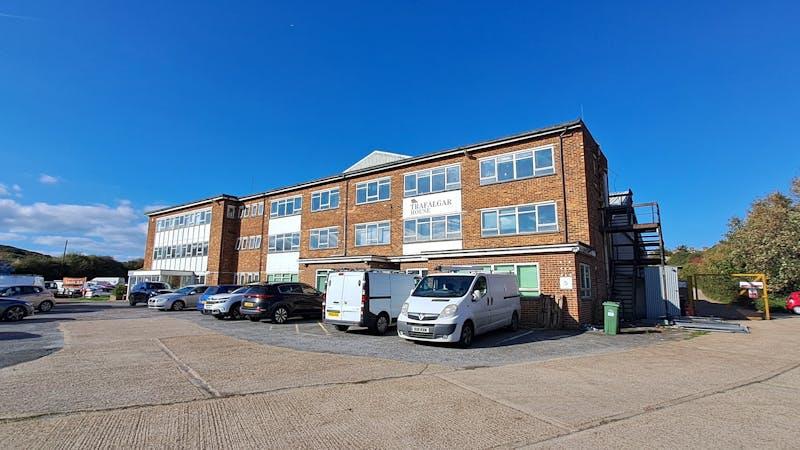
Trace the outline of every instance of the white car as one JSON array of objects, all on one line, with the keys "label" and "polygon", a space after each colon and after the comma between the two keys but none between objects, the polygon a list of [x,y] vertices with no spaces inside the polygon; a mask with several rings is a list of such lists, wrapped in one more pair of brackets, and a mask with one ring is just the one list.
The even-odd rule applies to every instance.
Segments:
[{"label": "white car", "polygon": [[207,285],[188,285],[174,292],[161,294],[152,297],[147,300],[149,309],[166,310],[180,311],[188,307],[194,309],[198,299],[207,288]]},{"label": "white car", "polygon": [[237,289],[232,292],[212,295],[204,302],[204,313],[213,315],[217,319],[221,320],[227,317],[237,320],[245,318],[240,309],[243,296],[249,289],[248,285]]},{"label": "white car", "polygon": [[457,343],[463,347],[469,347],[476,335],[507,326],[513,330],[518,329],[521,312],[520,296],[516,278],[513,274],[486,273],[443,273],[430,275],[422,279],[403,305],[397,322],[398,336],[408,340],[434,342]]}]

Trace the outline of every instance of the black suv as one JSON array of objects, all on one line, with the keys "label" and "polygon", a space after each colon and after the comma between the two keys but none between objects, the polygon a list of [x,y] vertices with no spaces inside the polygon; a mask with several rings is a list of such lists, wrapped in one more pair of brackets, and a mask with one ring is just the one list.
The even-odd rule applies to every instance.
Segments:
[{"label": "black suv", "polygon": [[170,287],[168,284],[161,282],[151,282],[140,282],[135,284],[131,290],[128,299],[130,305],[134,306],[138,303],[147,303],[150,297],[163,293],[171,292]]},{"label": "black suv", "polygon": [[323,294],[310,286],[302,283],[274,283],[270,284],[249,285],[250,290],[243,295],[240,311],[248,319],[255,322],[266,318],[271,319],[273,323],[284,324],[290,317],[299,316],[318,319],[322,316]]}]

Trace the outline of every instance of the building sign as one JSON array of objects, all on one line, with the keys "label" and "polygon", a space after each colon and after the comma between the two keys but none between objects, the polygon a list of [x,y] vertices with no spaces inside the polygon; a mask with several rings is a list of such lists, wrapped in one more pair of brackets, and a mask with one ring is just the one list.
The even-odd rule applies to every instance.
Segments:
[{"label": "building sign", "polygon": [[403,218],[409,218],[451,214],[456,214],[461,212],[461,190],[456,190],[412,197],[403,199]]},{"label": "building sign", "polygon": [[561,276],[560,279],[560,289],[563,290],[572,290],[573,288],[573,278],[570,276]]},{"label": "building sign", "polygon": [[747,289],[763,289],[763,282],[755,281],[740,281],[739,284],[740,288]]}]

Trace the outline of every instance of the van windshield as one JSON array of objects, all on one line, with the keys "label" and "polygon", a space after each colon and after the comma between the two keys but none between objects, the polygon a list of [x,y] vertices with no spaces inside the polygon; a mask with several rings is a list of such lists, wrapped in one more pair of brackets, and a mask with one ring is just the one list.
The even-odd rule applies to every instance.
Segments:
[{"label": "van windshield", "polygon": [[413,296],[424,297],[458,298],[464,296],[467,292],[474,278],[471,276],[425,276],[419,283],[412,294]]}]

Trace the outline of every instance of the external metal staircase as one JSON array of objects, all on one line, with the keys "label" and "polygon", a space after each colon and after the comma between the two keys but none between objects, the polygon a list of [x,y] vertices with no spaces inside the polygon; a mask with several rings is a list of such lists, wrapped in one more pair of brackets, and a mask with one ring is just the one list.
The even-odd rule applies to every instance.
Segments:
[{"label": "external metal staircase", "polygon": [[611,288],[612,299],[621,303],[621,315],[623,320],[631,321],[645,316],[644,303],[639,289],[642,282],[641,268],[645,266],[661,265],[665,263],[664,247],[659,207],[657,203],[649,203],[633,204],[631,191],[609,195],[609,205],[605,209],[605,222],[604,226],[610,248]]}]

